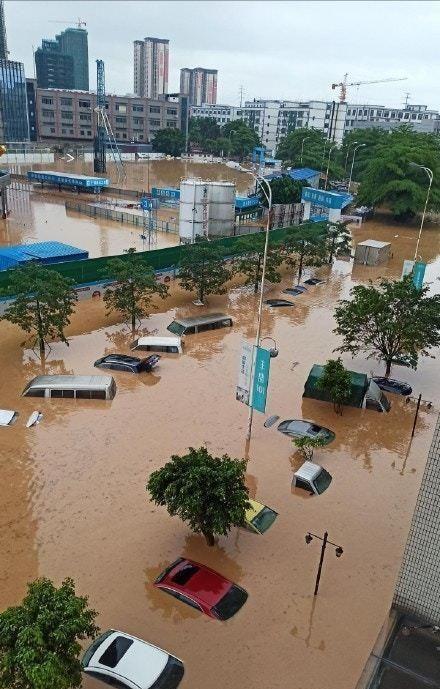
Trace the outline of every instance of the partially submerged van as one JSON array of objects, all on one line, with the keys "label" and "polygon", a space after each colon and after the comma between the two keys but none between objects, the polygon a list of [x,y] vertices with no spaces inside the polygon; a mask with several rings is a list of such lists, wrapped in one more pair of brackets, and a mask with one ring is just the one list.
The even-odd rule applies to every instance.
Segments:
[{"label": "partially submerged van", "polygon": [[102,375],[92,375],[88,376],[80,375],[44,375],[36,377],[30,381],[22,392],[22,396],[34,397],[55,398],[96,399],[108,400],[113,399],[116,393],[116,385],[112,376]]},{"label": "partially submerged van", "polygon": [[225,314],[218,313],[208,314],[208,315],[191,318],[180,318],[176,319],[169,325],[167,329],[174,334],[180,336],[188,334],[192,334],[209,330],[225,327],[231,327],[233,322],[231,317]]},{"label": "partially submerged van", "polygon": [[149,351],[171,353],[177,353],[181,354],[183,351],[181,337],[177,336],[173,337],[159,337],[146,336],[136,339],[131,345],[131,350]]},{"label": "partially submerged van", "polygon": [[299,469],[293,474],[292,483],[292,488],[301,488],[315,495],[322,494],[329,486],[332,480],[332,476],[321,466],[309,461],[305,461]]}]

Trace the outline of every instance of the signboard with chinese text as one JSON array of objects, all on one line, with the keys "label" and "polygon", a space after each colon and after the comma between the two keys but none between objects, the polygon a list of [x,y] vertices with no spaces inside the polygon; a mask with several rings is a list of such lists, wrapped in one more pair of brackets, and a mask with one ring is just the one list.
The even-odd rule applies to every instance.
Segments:
[{"label": "signboard with chinese text", "polygon": [[236,400],[248,405],[250,401],[251,377],[252,368],[253,346],[247,342],[243,342],[240,354],[240,359],[238,377],[236,389]]},{"label": "signboard with chinese text", "polygon": [[256,410],[264,413],[266,408],[267,391],[269,378],[270,362],[270,351],[261,347],[256,347],[256,352],[253,377],[252,386],[252,407]]}]

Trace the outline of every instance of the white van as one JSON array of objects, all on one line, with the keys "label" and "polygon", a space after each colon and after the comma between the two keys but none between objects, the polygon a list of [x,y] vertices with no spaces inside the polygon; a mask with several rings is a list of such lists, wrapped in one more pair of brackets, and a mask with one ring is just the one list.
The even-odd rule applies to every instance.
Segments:
[{"label": "white van", "polygon": [[182,341],[181,337],[159,337],[146,336],[136,339],[131,345],[131,350],[152,351],[156,352],[175,353],[182,354],[183,351],[182,346]]},{"label": "white van", "polygon": [[52,398],[100,399],[107,400],[113,399],[116,393],[116,385],[112,376],[102,375],[92,375],[88,376],[80,375],[43,375],[36,377],[30,381],[22,392],[22,396]]},{"label": "white van", "polygon": [[292,488],[300,488],[305,490],[314,495],[320,495],[328,488],[332,480],[332,476],[321,466],[309,461],[305,461],[299,469],[293,474],[292,483]]}]

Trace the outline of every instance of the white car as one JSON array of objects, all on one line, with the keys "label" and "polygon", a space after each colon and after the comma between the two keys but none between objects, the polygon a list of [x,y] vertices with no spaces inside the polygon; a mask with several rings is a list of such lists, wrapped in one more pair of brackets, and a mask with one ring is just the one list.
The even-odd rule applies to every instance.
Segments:
[{"label": "white car", "polygon": [[13,424],[18,416],[17,412],[13,410],[10,410],[0,409],[0,426],[8,426]]},{"label": "white car", "polygon": [[83,672],[92,677],[100,680],[108,685],[122,689],[176,689],[180,683],[184,673],[184,666],[180,660],[161,649],[126,633],[113,630],[109,630],[97,638],[87,650],[81,660]]},{"label": "white car", "polygon": [[329,486],[332,480],[332,476],[322,467],[309,461],[305,461],[299,469],[293,474],[292,485],[293,488],[301,488],[313,494],[318,495],[322,494]]}]

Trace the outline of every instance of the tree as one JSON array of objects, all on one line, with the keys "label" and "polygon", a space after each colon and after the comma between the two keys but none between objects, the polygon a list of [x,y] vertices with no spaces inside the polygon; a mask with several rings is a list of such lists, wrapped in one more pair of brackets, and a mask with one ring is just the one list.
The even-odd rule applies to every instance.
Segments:
[{"label": "tree", "polygon": [[81,686],[82,677],[79,656],[81,649],[79,641],[88,638],[95,638],[99,630],[95,623],[96,611],[89,609],[87,598],[76,596],[74,582],[70,579],[65,579],[60,587],[56,588],[50,580],[42,578],[28,584],[28,592],[21,605],[9,608],[0,614],[0,688],[5,689],[67,689]]},{"label": "tree", "polygon": [[350,252],[351,242],[351,235],[346,222],[329,222],[326,229],[326,239],[328,254],[328,263],[332,263],[333,257],[336,256],[346,255]]},{"label": "tree", "polygon": [[206,150],[206,145],[208,141],[216,141],[220,136],[220,127],[214,118],[207,117],[199,118],[192,117],[189,121],[188,137],[191,144],[198,146],[203,150]]},{"label": "tree", "polygon": [[[294,180],[286,174],[269,182],[272,193],[272,204],[291,204],[301,202],[301,196],[303,187],[309,185],[298,180]],[[260,202],[266,207],[268,207],[267,200],[263,192],[259,189]]]},{"label": "tree", "polygon": [[436,135],[415,132],[407,125],[402,125],[387,135],[381,143],[376,146],[374,156],[370,160],[362,177],[357,197],[357,203],[372,206],[383,206],[390,209],[394,217],[400,221],[405,221],[423,209],[427,193],[428,179],[424,171],[409,164],[414,162],[432,169],[434,176],[431,190],[428,210],[440,210],[440,147]]},{"label": "tree", "polygon": [[405,356],[409,358],[412,368],[416,368],[419,354],[426,356],[430,349],[440,344],[440,295],[427,296],[428,287],[417,289],[408,275],[401,281],[392,281],[381,279],[377,288],[370,282],[370,286],[358,285],[351,289],[351,300],[342,300],[338,302],[335,311],[337,326],[334,332],[343,337],[343,344],[336,349],[342,352],[348,352],[355,355],[361,352],[367,352],[367,358],[373,357],[384,361],[386,366],[385,376],[389,376],[393,360],[397,357]]},{"label": "tree", "polygon": [[[254,292],[257,293],[262,274],[265,242],[265,233],[259,233],[245,236],[237,242],[236,249],[238,256],[235,266],[235,272],[246,275],[245,284],[254,285]],[[281,280],[281,275],[277,269],[283,261],[283,255],[279,246],[269,245],[268,249],[266,265],[266,279],[274,283],[279,283]]]},{"label": "tree", "polygon": [[176,157],[181,155],[185,148],[185,136],[181,131],[175,128],[160,129],[156,133],[152,143],[153,147],[153,151],[160,152]]},{"label": "tree", "polygon": [[326,233],[322,224],[317,223],[308,227],[304,226],[292,228],[285,238],[283,248],[283,252],[286,263],[297,271],[297,284],[300,283],[304,266],[322,266],[326,261],[327,250],[326,249]]},{"label": "tree", "polygon": [[231,272],[225,267],[224,260],[224,250],[220,247],[215,245],[215,243],[201,240],[186,246],[182,252],[182,256],[178,266],[178,279],[185,290],[190,291],[196,291],[198,296],[199,301],[203,303],[206,295],[213,294],[224,294],[226,290],[223,285],[231,278]]},{"label": "tree", "polygon": [[342,413],[342,406],[350,399],[351,391],[351,377],[349,371],[345,369],[341,358],[339,356],[336,360],[329,359],[323,369],[322,376],[316,381],[317,388],[327,392],[333,404],[336,413]]},{"label": "tree", "polygon": [[327,444],[327,441],[323,438],[313,438],[305,436],[292,439],[292,442],[295,446],[301,453],[305,461],[311,461],[313,457],[314,450]]},{"label": "tree", "polygon": [[125,320],[131,320],[132,332],[136,326],[136,320],[147,317],[152,298],[156,294],[165,299],[168,293],[168,287],[158,282],[153,269],[137,256],[135,248],[131,248],[126,251],[126,255],[124,259],[117,257],[109,260],[106,267],[101,272],[104,276],[116,280],[116,285],[106,290],[103,299],[107,308],[107,314],[114,310],[119,311]]},{"label": "tree", "polygon": [[344,135],[342,145],[338,152],[339,161],[344,170],[345,175],[348,179],[350,173],[354,150],[356,145],[365,144],[356,150],[354,166],[353,167],[353,181],[361,181],[367,167],[370,161],[376,154],[376,150],[379,145],[386,142],[388,135],[386,130],[376,127],[372,127],[367,129],[354,129]]},{"label": "tree", "polygon": [[324,148],[328,143],[327,139],[322,131],[312,128],[299,128],[288,133],[279,143],[276,153],[276,157],[280,159],[287,165],[294,167],[309,167],[319,170],[323,167],[324,159]]},{"label": "tree", "polygon": [[189,453],[182,456],[173,455],[170,462],[160,469],[152,473],[148,481],[147,488],[154,503],[166,507],[170,515],[176,515],[189,524],[193,532],[203,534],[209,546],[214,545],[214,535],[227,535],[232,526],[243,526],[245,522],[245,511],[251,506],[248,502],[248,490],[245,484],[245,476],[246,464],[245,460],[231,459],[227,454],[220,457],[211,456],[204,446],[198,449],[189,448]]},{"label": "tree", "polygon": [[255,147],[260,145],[260,141],[256,132],[241,119],[226,123],[222,128],[221,133],[222,137],[230,139],[230,152],[241,160],[249,155]]},{"label": "tree", "polygon": [[74,310],[74,305],[77,299],[72,280],[63,276],[54,270],[46,268],[35,262],[31,262],[12,270],[8,288],[1,291],[2,296],[15,296],[14,301],[0,318],[16,324],[26,332],[35,334],[35,342],[39,345],[40,356],[44,358],[46,345],[48,340],[58,338],[63,342],[69,345],[63,330],[70,324],[70,317]]}]

